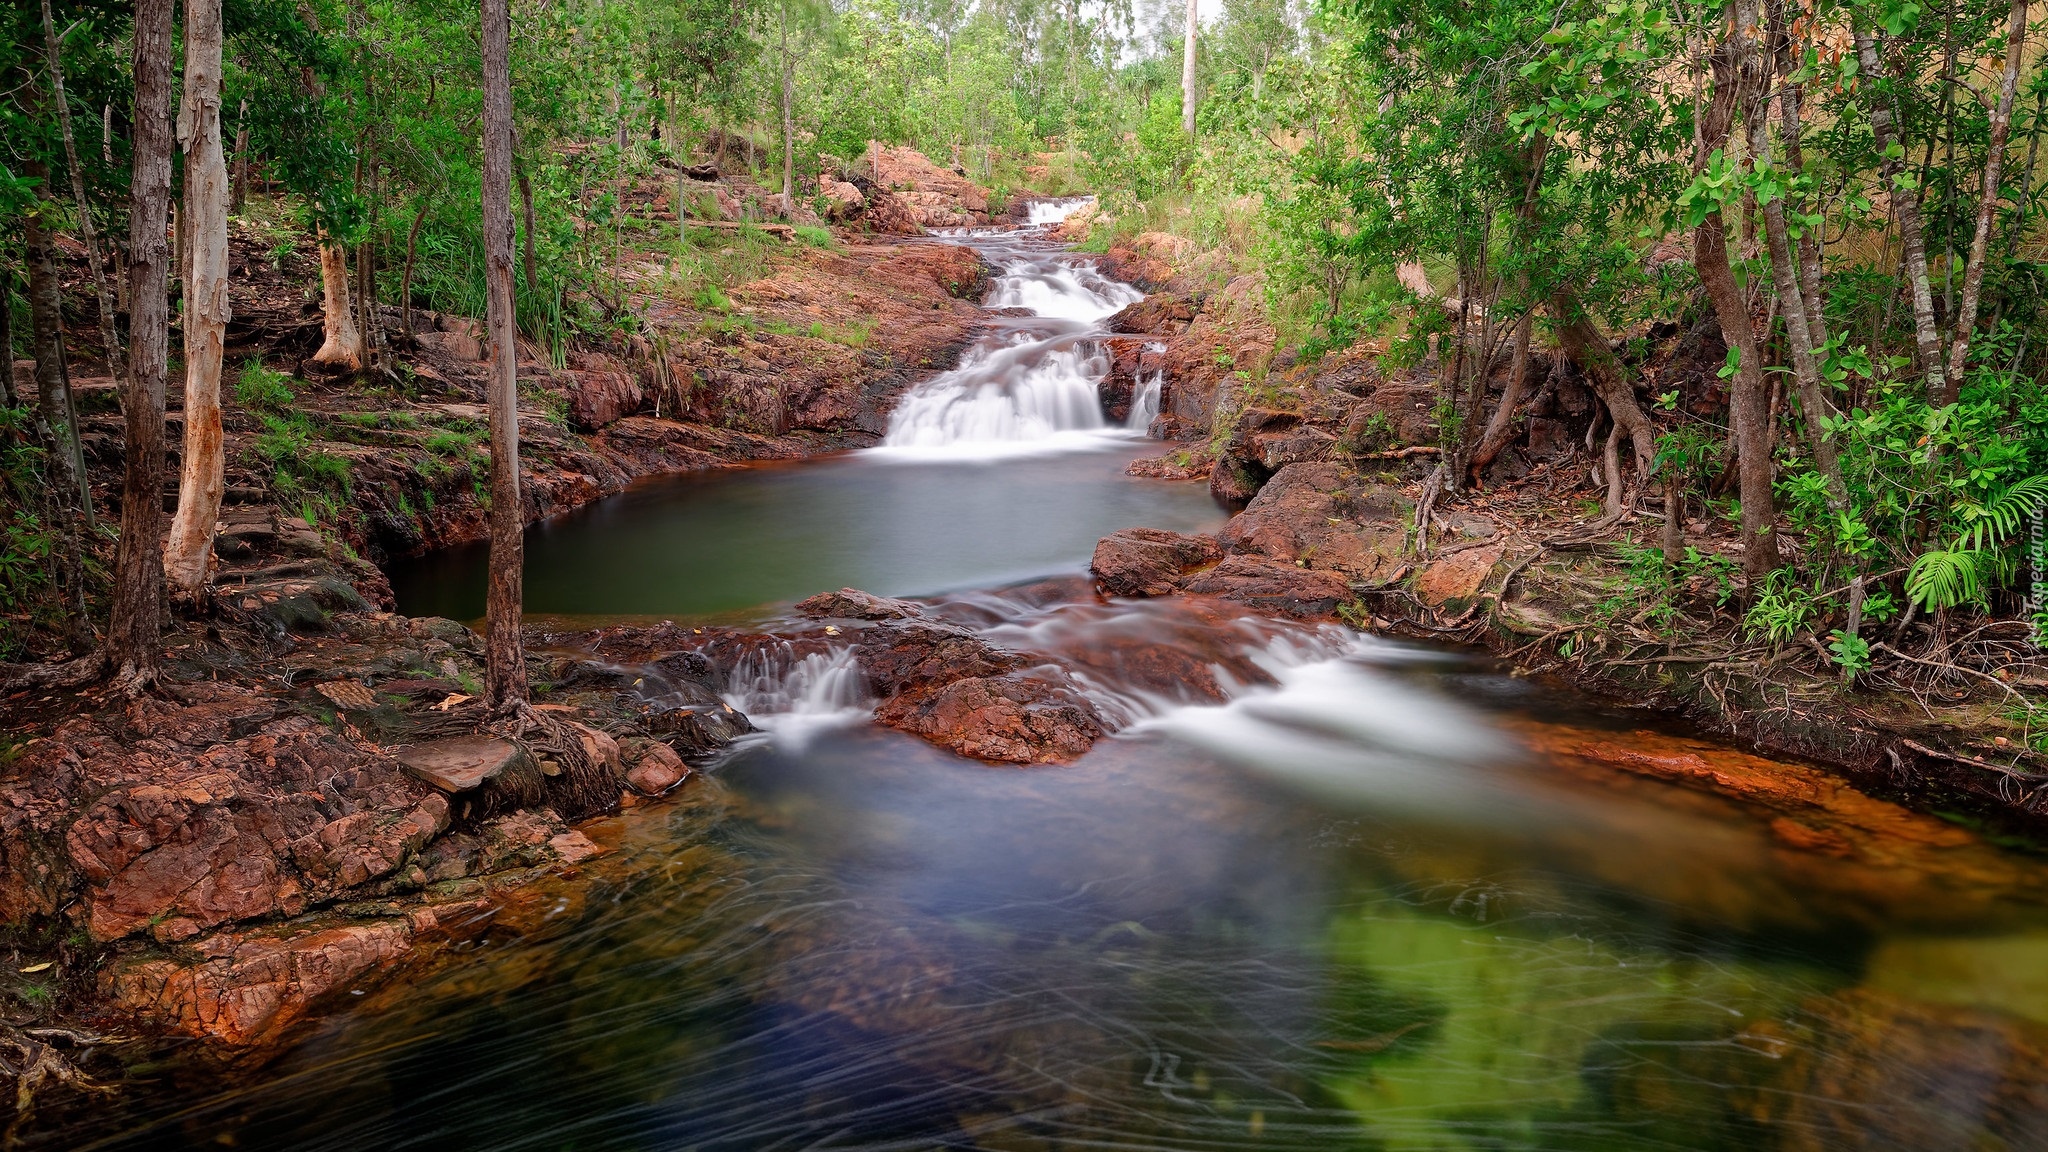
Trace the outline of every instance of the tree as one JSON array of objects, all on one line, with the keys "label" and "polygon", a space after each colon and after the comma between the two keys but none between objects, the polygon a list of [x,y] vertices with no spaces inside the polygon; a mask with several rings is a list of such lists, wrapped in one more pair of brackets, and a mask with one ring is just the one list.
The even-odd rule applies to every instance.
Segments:
[{"label": "tree", "polygon": [[513,129],[512,95],[509,68],[510,35],[509,0],[482,0],[483,128],[482,213],[486,261],[488,337],[491,357],[487,395],[491,450],[486,659],[486,695],[493,708],[502,710],[523,706],[527,698],[521,631],[524,523],[520,490],[516,327],[513,260],[514,234],[511,204]]},{"label": "tree", "polygon": [[230,317],[227,282],[227,214],[229,190],[221,137],[221,0],[185,0],[186,70],[179,128],[186,150],[184,211],[179,224],[189,238],[185,246],[190,261],[184,297],[184,446],[179,498],[166,549],[165,568],[171,588],[190,595],[206,584],[224,486],[223,436],[220,385],[226,323]]},{"label": "tree", "polygon": [[164,459],[165,376],[168,346],[168,248],[166,234],[172,161],[170,106],[173,0],[136,0],[133,45],[133,147],[130,219],[130,356],[123,397],[126,439],[121,523],[107,655],[117,680],[134,690],[155,680],[164,597],[162,482]]},{"label": "tree", "polygon": [[1192,137],[1196,132],[1198,8],[1197,0],[1186,0],[1182,71],[1182,122],[1184,135]]}]

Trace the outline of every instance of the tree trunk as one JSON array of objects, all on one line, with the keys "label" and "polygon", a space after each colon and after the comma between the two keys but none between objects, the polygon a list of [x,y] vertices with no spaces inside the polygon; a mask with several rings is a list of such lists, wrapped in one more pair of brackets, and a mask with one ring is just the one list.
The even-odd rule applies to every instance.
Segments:
[{"label": "tree trunk", "polygon": [[359,372],[363,366],[364,347],[361,334],[355,322],[351,301],[347,252],[343,245],[327,242],[327,232],[318,229],[323,297],[323,324],[325,340],[311,359],[317,363],[341,366]]},{"label": "tree trunk", "polygon": [[782,194],[785,208],[789,213],[791,219],[795,219],[793,113],[794,88],[793,79],[794,64],[789,43],[789,0],[782,0],[779,6],[781,71],[780,104],[783,151]]},{"label": "tree trunk", "polygon": [[126,441],[121,520],[107,656],[117,680],[134,691],[154,681],[159,661],[164,597],[162,481],[164,470],[165,378],[168,343],[167,246],[166,237],[173,144],[169,108],[171,92],[173,0],[136,0],[133,55],[134,95],[130,233],[130,359],[123,399]]},{"label": "tree trunk", "polygon": [[57,33],[50,0],[41,0],[41,13],[45,39],[46,62],[74,201],[79,215],[80,228],[95,289],[100,334],[112,375],[118,378],[125,373],[125,362],[116,324],[114,300],[102,262],[97,233],[86,194],[83,172],[78,155],[64,83],[60,39]]},{"label": "tree trunk", "polygon": [[1531,358],[1530,351],[1534,312],[1533,308],[1524,312],[1516,326],[1509,379],[1499,404],[1494,411],[1472,456],[1468,467],[1470,479],[1477,484],[1483,471],[1492,464],[1513,437],[1515,412],[1526,396]]},{"label": "tree trunk", "polygon": [[486,695],[493,708],[506,709],[522,706],[527,698],[521,629],[523,562],[523,520],[520,488],[512,218],[510,201],[512,177],[512,103],[509,70],[509,0],[482,0],[483,150],[482,206],[488,296],[487,319],[491,356],[487,396],[491,443],[491,496],[487,602]]},{"label": "tree trunk", "polygon": [[401,310],[401,332],[408,342],[413,338],[411,292],[412,276],[416,251],[416,239],[429,208],[429,202],[423,197],[407,236],[406,256],[401,281],[401,293],[399,305]]},{"label": "tree trunk", "polygon": [[[1896,180],[1903,170],[1903,142],[1896,127],[1890,102],[1873,88],[1867,111],[1878,146],[1887,154],[1880,173],[1898,216],[1914,310],[1916,343],[1925,376],[1929,405],[1942,408],[1955,401],[1955,390],[1944,369],[1928,276],[1918,191],[1899,188]],[[1858,25],[1853,34],[1863,74],[1871,85],[1890,74],[1883,67],[1868,29]]]},{"label": "tree trunk", "polygon": [[248,155],[247,97],[240,101],[238,109],[238,122],[235,137],[230,210],[238,215],[245,210],[250,176],[250,167]]},{"label": "tree trunk", "polygon": [[2000,190],[2004,155],[2007,146],[2027,27],[2028,0],[2013,0],[2008,31],[2008,44],[1999,99],[1991,118],[1989,146],[1981,185],[1977,217],[1966,270],[1962,300],[1954,319],[1952,349],[1949,359],[1949,371],[1960,380],[1966,369],[1966,358],[1972,338],[1992,226]]},{"label": "tree trunk", "polygon": [[[1747,302],[1732,272],[1723,217],[1718,210],[1710,213],[1694,232],[1695,267],[1715,309],[1727,346],[1737,351],[1738,366],[1730,401],[1731,419],[1739,457],[1739,488],[1745,571],[1754,589],[1778,563],[1769,432],[1768,392]],[[1727,145],[1740,95],[1740,70],[1746,54],[1745,44],[1754,25],[1750,0],[1735,0],[1737,13],[1735,33],[1712,54],[1712,96],[1699,120],[1695,167],[1703,169],[1711,154]]]},{"label": "tree trunk", "polygon": [[[90,503],[63,349],[60,285],[51,253],[51,233],[43,224],[40,201],[24,218],[38,403],[36,418],[39,435],[44,438],[50,467],[51,553],[69,641],[74,652],[83,652],[92,645],[92,633],[86,607],[83,530],[90,522]],[[25,166],[30,174],[47,181],[47,167],[35,161]]]},{"label": "tree trunk", "polygon": [[193,595],[206,585],[224,487],[223,437],[220,392],[225,326],[230,317],[227,283],[227,204],[229,193],[220,124],[222,27],[220,0],[184,0],[186,61],[183,99],[178,128],[186,151],[184,211],[181,222],[188,235],[189,267],[183,326],[185,371],[182,470],[177,506],[166,545],[165,572],[171,589]]},{"label": "tree trunk", "polygon": [[[538,301],[540,293],[538,283],[537,260],[535,242],[535,207],[530,181],[523,161],[515,160],[515,170],[518,190],[521,200],[524,229],[522,237],[523,269],[527,293]],[[679,191],[679,220],[681,211],[681,199]],[[682,178],[679,173],[679,185]]]},{"label": "tree trunk", "polygon": [[1615,423],[1621,426],[1629,438],[1639,476],[1646,475],[1655,452],[1656,428],[1638,404],[1624,367],[1613,353],[1608,338],[1598,330],[1570,288],[1558,288],[1551,297],[1550,308],[1559,340],[1568,357],[1581,367]]},{"label": "tree trunk", "polygon": [[12,303],[13,271],[6,263],[0,263],[0,406],[15,408],[19,402],[15,386],[13,366],[14,354],[14,340],[12,324]]},{"label": "tree trunk", "polygon": [[1198,0],[1186,0],[1182,86],[1182,116],[1184,133],[1191,138],[1196,132],[1196,75],[1198,28]]},{"label": "tree trunk", "polygon": [[1684,499],[1676,467],[1668,463],[1665,468],[1664,485],[1665,520],[1661,535],[1662,552],[1667,572],[1673,572],[1683,559],[1684,542],[1683,525]]},{"label": "tree trunk", "polygon": [[[69,509],[90,519],[90,503],[73,397],[64,356],[61,287],[53,252],[54,233],[45,224],[42,208],[47,202],[38,202],[36,207],[23,216],[39,414],[51,433],[51,469],[61,499]],[[24,166],[29,175],[48,182],[48,166],[32,161]]]},{"label": "tree trunk", "polygon": [[[1809,300],[1800,282],[1799,257],[1790,238],[1783,200],[1780,196],[1760,205],[1773,277],[1793,361],[1794,383],[1801,403],[1808,442],[1816,468],[1827,484],[1829,506],[1838,512],[1847,507],[1847,495],[1835,445],[1827,437],[1823,422],[1837,412],[1826,394],[1809,317],[1821,307],[1817,296]],[[1746,113],[1751,161],[1756,167],[1770,164],[1769,113],[1769,86],[1776,56],[1757,53],[1753,41],[1746,41],[1744,49],[1753,62],[1742,67],[1744,73],[1755,73],[1757,82],[1746,87],[1747,102]],[[1792,179],[1800,173],[1788,163],[1786,170]]]}]

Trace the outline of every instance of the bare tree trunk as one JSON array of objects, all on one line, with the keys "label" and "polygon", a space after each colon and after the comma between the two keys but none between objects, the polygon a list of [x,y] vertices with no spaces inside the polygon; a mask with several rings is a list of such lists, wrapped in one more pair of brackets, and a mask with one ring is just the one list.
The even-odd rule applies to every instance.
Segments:
[{"label": "bare tree trunk", "polygon": [[[41,207],[48,202],[39,202],[36,208],[23,216],[39,411],[53,438],[50,445],[53,476],[67,507],[90,518],[90,502],[75,410],[63,345],[61,284],[53,255],[54,232],[46,225]],[[35,161],[24,166],[30,176],[48,181],[48,167]]]},{"label": "bare tree trunk", "polygon": [[1198,0],[1186,0],[1182,84],[1182,116],[1184,133],[1192,138],[1196,131],[1197,85]]},{"label": "bare tree trunk", "polygon": [[1950,372],[1959,378],[1966,370],[1966,358],[1973,335],[1993,219],[1995,215],[2027,28],[2028,0],[2013,0],[2008,31],[2009,39],[1999,99],[1991,118],[1989,147],[1980,192],[1977,218],[1966,271],[1962,300],[1954,319],[1952,348],[1949,359]]},{"label": "bare tree trunk", "polygon": [[1664,472],[1664,487],[1665,519],[1661,535],[1662,552],[1667,571],[1674,570],[1683,559],[1684,547],[1683,521],[1684,503],[1680,481],[1675,467],[1667,463]]},{"label": "bare tree trunk", "polygon": [[401,279],[401,290],[400,301],[402,334],[408,340],[413,339],[411,291],[412,277],[416,252],[416,239],[429,208],[429,202],[423,197],[408,232],[405,262]]},{"label": "bare tree trunk", "polygon": [[13,367],[14,353],[14,338],[11,308],[12,304],[13,270],[5,263],[0,261],[0,405],[10,409],[18,406],[19,400],[16,392]]},{"label": "bare tree trunk", "polygon": [[349,270],[346,250],[342,245],[328,242],[324,229],[319,231],[323,306],[324,342],[311,359],[317,363],[339,365],[354,371],[363,369],[364,341],[354,319],[349,288]]},{"label": "bare tree trunk", "polygon": [[[1695,268],[1712,302],[1727,345],[1738,353],[1738,366],[1730,402],[1732,425],[1739,455],[1739,482],[1745,570],[1753,589],[1780,563],[1776,539],[1767,387],[1747,302],[1732,272],[1723,215],[1717,210],[1710,213],[1694,232]],[[1741,89],[1740,71],[1747,54],[1746,43],[1754,26],[1752,0],[1735,0],[1736,16],[1734,33],[1712,53],[1712,95],[1699,120],[1695,165],[1702,169],[1712,153],[1724,147],[1729,139]]]},{"label": "bare tree trunk", "polygon": [[[93,637],[86,606],[83,531],[90,522],[90,502],[64,355],[61,310],[61,289],[51,252],[51,232],[43,223],[40,203],[24,217],[33,341],[36,364],[38,433],[45,438],[50,469],[52,555],[70,643],[75,653],[90,649]],[[38,162],[27,165],[29,174],[47,180],[47,167]]]},{"label": "bare tree trunk", "polygon": [[1534,308],[1524,312],[1516,326],[1509,379],[1500,402],[1494,411],[1473,454],[1468,468],[1470,477],[1475,484],[1484,470],[1491,465],[1512,438],[1514,427],[1514,413],[1527,395]]},{"label": "bare tree trunk", "polygon": [[[1817,351],[1825,349],[1829,339],[1822,286],[1821,231],[1817,228],[1806,228],[1798,241],[1799,275],[1803,299],[1807,305],[1806,318],[1811,343]],[[1788,166],[1793,172],[1803,171],[1802,118],[1803,84],[1782,81],[1779,88],[1779,103],[1783,141]],[[1787,35],[1780,41],[1779,72],[1789,75],[1797,70],[1795,45]]]},{"label": "bare tree trunk", "polygon": [[86,194],[82,167],[79,160],[65,88],[60,39],[56,30],[50,0],[41,0],[41,12],[45,38],[46,61],[75,205],[79,214],[80,228],[95,289],[101,336],[112,375],[119,379],[125,372],[125,361],[116,323],[114,299],[103,267],[97,232]]},{"label": "bare tree trunk", "polygon": [[238,122],[235,136],[231,191],[231,211],[237,214],[245,211],[250,173],[248,151],[247,100],[245,96],[240,102],[238,109]]},{"label": "bare tree trunk", "polygon": [[781,66],[780,101],[783,153],[782,194],[785,207],[793,220],[795,216],[793,114],[794,87],[793,80],[794,63],[789,43],[789,0],[783,0],[779,5]]},{"label": "bare tree trunk", "polygon": [[[1928,274],[1918,192],[1900,188],[1896,181],[1903,169],[1903,146],[1889,101],[1873,89],[1867,111],[1878,146],[1887,154],[1881,169],[1885,187],[1897,212],[1915,315],[1916,344],[1924,372],[1929,403],[1938,409],[1955,401],[1955,390],[1944,369]],[[1869,30],[1858,24],[1853,34],[1862,72],[1872,85],[1889,74],[1878,56]]]},{"label": "bare tree trunk", "polygon": [[133,55],[134,97],[129,263],[131,353],[123,400],[126,442],[121,521],[107,656],[118,682],[134,691],[153,683],[159,663],[164,596],[162,481],[164,470],[165,377],[168,344],[167,245],[166,236],[173,144],[169,108],[171,92],[173,0],[136,0]]},{"label": "bare tree trunk", "polygon": [[[1829,505],[1839,511],[1847,506],[1847,495],[1835,445],[1827,437],[1823,422],[1837,412],[1827,396],[1808,318],[1821,306],[1818,296],[1809,301],[1800,283],[1799,258],[1790,238],[1783,200],[1780,196],[1760,205],[1773,276],[1793,360],[1794,382],[1802,406],[1808,442],[1817,469],[1827,484]],[[1765,166],[1770,163],[1769,92],[1776,56],[1757,52],[1753,40],[1745,40],[1742,50],[1748,56],[1740,71],[1755,75],[1756,82],[1746,86],[1746,116],[1752,165]],[[1787,165],[1788,174],[1795,179],[1800,173]]]},{"label": "bare tree trunk", "polygon": [[523,563],[523,520],[520,487],[511,191],[513,122],[509,62],[509,0],[482,0],[483,154],[482,206],[488,295],[487,318],[491,356],[487,397],[492,450],[491,500],[486,652],[487,698],[495,709],[523,706],[528,694],[521,634]]},{"label": "bare tree trunk", "polygon": [[223,436],[220,395],[225,326],[230,317],[227,283],[227,174],[221,142],[220,108],[222,32],[220,0],[184,0],[186,61],[183,99],[178,128],[185,147],[185,210],[181,223],[189,236],[190,259],[183,329],[185,370],[182,470],[178,502],[166,546],[165,571],[171,589],[193,595],[206,585],[224,487]]}]

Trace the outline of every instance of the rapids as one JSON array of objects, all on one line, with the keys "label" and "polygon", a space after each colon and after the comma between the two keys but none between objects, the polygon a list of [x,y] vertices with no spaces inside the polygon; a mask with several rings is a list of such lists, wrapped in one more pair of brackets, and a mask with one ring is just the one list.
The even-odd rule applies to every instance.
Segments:
[{"label": "rapids", "polygon": [[[970,763],[866,722],[872,696],[846,650],[766,646],[731,672],[725,698],[762,728],[673,799],[587,828],[611,853],[510,898],[491,928],[407,979],[363,988],[274,1064],[236,1071],[172,1058],[78,1124],[28,1148],[749,1150],[798,1149],[1942,1150],[2048,1148],[2048,873],[2036,846],[2004,844],[1863,794],[1817,768],[1753,756],[1664,721],[1503,674],[1467,657],[1189,600],[1098,601],[1080,576],[1094,537],[1119,526],[1213,527],[1222,516],[1195,488],[1132,480],[1121,469],[1141,444],[1095,406],[1088,333],[1128,291],[1026,234],[966,236],[1003,269],[989,303],[1037,313],[1000,317],[967,361],[907,395],[883,448],[831,461],[646,487],[532,535],[528,587],[544,612],[683,615],[742,612],[777,628],[781,603],[843,584],[922,595],[942,620],[1068,668],[1117,731],[1073,766],[1021,770]],[[481,572],[445,560],[393,578],[405,610],[470,612]],[[1135,407],[1156,412],[1156,378]]]}]

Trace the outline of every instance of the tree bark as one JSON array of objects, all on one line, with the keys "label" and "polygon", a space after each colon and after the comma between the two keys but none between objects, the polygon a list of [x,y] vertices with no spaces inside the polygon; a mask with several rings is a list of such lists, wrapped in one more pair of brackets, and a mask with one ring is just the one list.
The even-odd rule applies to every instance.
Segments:
[{"label": "tree bark", "polygon": [[[1838,512],[1847,507],[1847,495],[1835,445],[1827,437],[1823,422],[1837,411],[1826,395],[1815,343],[1810,328],[1810,316],[1821,306],[1817,295],[1810,302],[1800,282],[1799,257],[1791,241],[1782,196],[1760,205],[1773,277],[1793,361],[1794,382],[1802,407],[1807,438],[1816,468],[1827,484],[1829,505]],[[1740,71],[1755,75],[1755,83],[1746,85],[1746,114],[1751,162],[1758,167],[1770,165],[1769,88],[1776,56],[1757,53],[1753,41],[1745,41],[1743,50],[1751,59]],[[1785,171],[1794,178],[1800,173],[1787,162]]]},{"label": "tree bark", "polygon": [[1995,215],[2027,29],[2028,0],[2013,0],[2008,31],[2008,44],[1999,99],[1991,117],[1989,146],[1981,185],[1977,217],[1965,275],[1963,295],[1954,319],[1952,348],[1949,359],[1949,371],[1959,379],[1966,369],[1966,359],[1973,334],[1993,220]]},{"label": "tree bark", "polygon": [[789,213],[791,219],[795,219],[793,113],[794,88],[793,79],[794,64],[789,43],[789,0],[781,0],[779,7],[781,72],[780,81],[780,104],[783,150],[782,194],[785,208]]},{"label": "tree bark", "polygon": [[498,710],[520,707],[527,699],[521,628],[523,565],[523,520],[520,487],[511,191],[512,173],[512,104],[509,71],[509,0],[482,0],[483,150],[482,208],[488,294],[487,317],[491,355],[487,395],[492,454],[486,665],[488,702]]},{"label": "tree bark", "polygon": [[1182,86],[1182,116],[1184,133],[1190,137],[1194,136],[1196,129],[1196,73],[1198,33],[1198,0],[1186,0]]},{"label": "tree bark", "polygon": [[[1730,401],[1731,419],[1739,457],[1738,473],[1745,571],[1753,588],[1779,564],[1772,485],[1768,390],[1763,376],[1760,353],[1745,298],[1733,275],[1722,214],[1716,209],[1694,231],[1695,267],[1715,309],[1727,346],[1737,351],[1738,365]],[[1752,0],[1735,0],[1735,31],[1712,53],[1712,96],[1699,119],[1695,169],[1703,169],[1712,153],[1723,148],[1729,139],[1741,89],[1741,67],[1747,54],[1744,46],[1754,26]]]},{"label": "tree bark", "polygon": [[347,251],[342,245],[330,242],[323,228],[318,232],[323,296],[323,318],[324,342],[311,359],[317,363],[343,366],[352,371],[360,371],[363,366],[364,344],[352,311]]},{"label": "tree bark", "polygon": [[[1898,216],[1914,310],[1917,353],[1921,357],[1929,404],[1939,409],[1955,401],[1955,390],[1944,368],[1928,275],[1918,191],[1901,189],[1896,182],[1903,169],[1903,142],[1896,127],[1891,103],[1873,87],[1881,79],[1889,76],[1877,53],[1870,32],[1859,24],[1852,32],[1862,71],[1873,88],[1867,110],[1878,146],[1887,154],[1881,169],[1885,187]],[[1891,155],[1896,144],[1899,155]]]},{"label": "tree bark", "polygon": [[247,100],[245,96],[240,102],[238,109],[238,122],[235,136],[230,209],[238,214],[245,211],[250,173],[248,151]]},{"label": "tree bark", "polygon": [[[46,201],[38,201],[36,207],[23,217],[39,412],[51,435],[51,467],[59,498],[72,512],[90,518],[90,504],[75,409],[63,344],[61,285],[53,251],[54,233],[43,216]],[[34,160],[24,166],[29,175],[48,182],[48,167]]]},{"label": "tree bark", "polygon": [[[86,606],[83,530],[90,522],[90,503],[64,355],[61,316],[61,290],[51,252],[51,233],[42,219],[41,203],[24,217],[32,329],[38,396],[36,421],[49,458],[52,556],[68,639],[74,652],[82,652],[91,646],[92,632]],[[47,180],[47,167],[37,162],[26,165],[30,175]]]},{"label": "tree bark", "polygon": [[1477,484],[1482,472],[1493,463],[1513,437],[1515,412],[1527,395],[1534,308],[1525,311],[1518,322],[1514,336],[1510,375],[1501,400],[1495,409],[1471,458],[1468,468],[1470,479]]},{"label": "tree bark", "polygon": [[107,655],[117,680],[134,691],[154,681],[159,663],[164,595],[162,481],[164,470],[165,379],[168,342],[167,246],[166,237],[173,144],[169,109],[171,92],[173,0],[136,0],[133,54],[134,96],[130,231],[130,358],[123,398],[126,443],[121,523]]},{"label": "tree bark", "polygon": [[184,309],[184,434],[179,498],[166,546],[165,569],[170,588],[189,594],[197,593],[207,582],[224,487],[223,437],[220,392],[225,326],[231,315],[227,287],[227,208],[229,193],[221,136],[221,0],[184,0],[186,61],[183,98],[178,128],[186,151],[184,211],[181,222],[190,238],[186,248],[190,258]]},{"label": "tree bark", "polygon": [[46,61],[75,205],[79,215],[80,228],[95,289],[100,331],[111,373],[118,379],[125,373],[125,360],[116,322],[114,300],[102,262],[96,227],[91,213],[65,91],[60,39],[57,33],[50,0],[41,0],[41,13],[45,39]]}]

